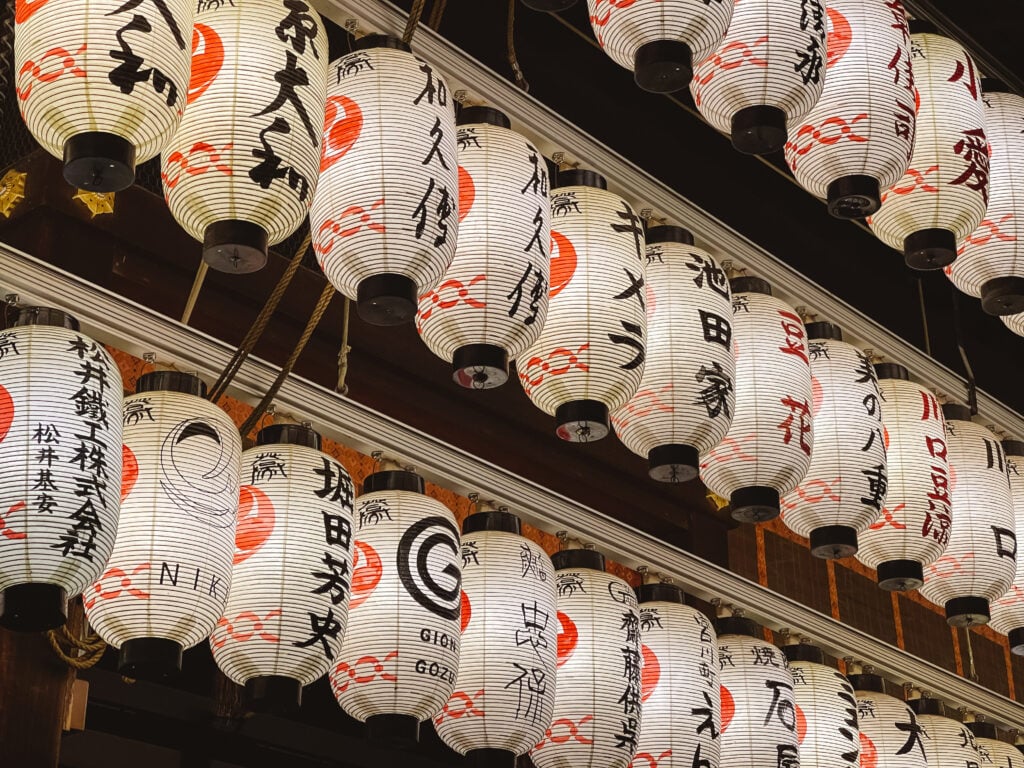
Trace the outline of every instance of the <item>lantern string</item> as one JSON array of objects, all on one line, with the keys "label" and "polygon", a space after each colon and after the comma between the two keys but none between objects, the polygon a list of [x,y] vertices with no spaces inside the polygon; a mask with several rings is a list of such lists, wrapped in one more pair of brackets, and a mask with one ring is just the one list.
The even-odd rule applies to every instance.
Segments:
[{"label": "lantern string", "polygon": [[922,325],[924,337],[924,345],[926,354],[931,355],[931,351],[930,334],[927,316],[926,305],[922,279],[917,277],[917,284]]},{"label": "lantern string", "polygon": [[447,0],[435,0],[431,12],[428,22],[428,25],[432,30],[437,31],[447,6]]},{"label": "lantern string", "polygon": [[966,388],[967,400],[971,415],[977,415],[978,411],[977,398],[977,391],[975,377],[966,352],[963,330],[960,293],[956,287],[952,286],[954,333],[956,343],[965,371],[967,384]]},{"label": "lantern string", "polygon": [[508,18],[507,25],[507,38],[506,36],[508,61],[512,69],[515,83],[519,88],[525,92],[529,92],[529,84],[526,80],[519,64],[515,48],[514,33],[516,0],[509,0]]},{"label": "lantern string", "polygon": [[403,42],[410,43],[414,35],[422,15],[426,0],[414,0],[402,38]]},{"label": "lantern string", "polygon": [[349,365],[348,353],[352,350],[348,343],[349,332],[350,304],[349,298],[345,295],[343,305],[342,339],[338,355],[338,376],[335,391],[344,396],[348,394],[348,387],[346,381]]},{"label": "lantern string", "polygon": [[[58,629],[47,631],[47,637],[51,648],[57,656],[69,666],[79,670],[88,669],[97,664],[104,654],[108,644],[94,632],[81,639],[75,637],[67,630],[67,625],[63,625]],[[73,651],[83,652],[80,655],[71,655]]]},{"label": "lantern string", "polygon": [[979,677],[976,670],[970,631],[970,627],[965,625],[964,631],[968,656],[968,675],[971,680],[975,682],[979,682]]},{"label": "lantern string", "polygon": [[194,279],[181,319],[182,324],[189,324],[197,299],[205,280],[209,267],[208,261],[203,260],[200,264]]}]

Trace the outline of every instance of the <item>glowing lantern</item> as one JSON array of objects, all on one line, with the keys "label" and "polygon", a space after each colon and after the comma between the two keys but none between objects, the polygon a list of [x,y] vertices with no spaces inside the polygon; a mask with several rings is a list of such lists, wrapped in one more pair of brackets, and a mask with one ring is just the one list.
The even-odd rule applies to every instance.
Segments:
[{"label": "glowing lantern", "polygon": [[648,316],[647,357],[640,389],[626,405],[611,416],[618,437],[632,452],[649,459],[651,478],[666,482],[689,481],[698,475],[699,455],[711,450],[726,436],[734,410],[735,360],[731,344],[731,311],[729,285],[724,272],[710,255],[694,246],[691,234],[680,227],[662,226],[648,230],[646,257]]},{"label": "glowing lantern", "polygon": [[190,60],[187,40],[194,21],[193,1],[169,0],[154,5],[111,0],[17,0],[15,19],[15,70],[18,74],[16,89],[21,113],[30,132],[49,153],[64,160],[64,177],[72,186],[96,192],[118,191],[133,185],[136,165],[156,156],[170,140],[181,118],[189,87]]},{"label": "glowing lantern", "polygon": [[328,673],[332,660],[340,653],[349,604],[354,487],[346,469],[321,450],[321,436],[308,427],[288,424],[268,426],[258,433],[256,446],[241,454],[242,480],[232,579],[224,614],[210,637],[215,662],[232,681],[245,686],[252,700],[274,706],[299,706],[302,688]]},{"label": "glowing lantern", "polygon": [[196,375],[161,370],[139,377],[135,395],[125,397],[123,410],[124,468],[120,522],[114,548],[104,573],[84,595],[88,622],[107,643],[120,649],[119,672],[132,677],[159,677],[179,672],[183,650],[197,645],[209,635],[224,612],[230,586],[239,493],[241,440],[234,422],[219,408],[205,399],[206,386]]},{"label": "glowing lantern", "polygon": [[345,712],[366,723],[370,736],[408,742],[417,741],[420,722],[438,715],[453,693],[459,666],[459,642],[461,607],[461,577],[459,565],[459,534],[452,513],[445,505],[425,495],[423,478],[407,470],[378,471],[364,479],[362,494],[356,500],[357,513],[355,551],[358,559],[353,575],[353,595],[340,658],[329,675],[334,693]]},{"label": "glowing lantern", "polygon": [[918,716],[918,722],[928,740],[927,753],[929,768],[964,768],[968,766],[986,764],[981,758],[976,740],[965,724],[946,716],[945,708],[941,701],[929,698],[919,698],[908,701],[908,705]]},{"label": "glowing lantern", "polygon": [[454,258],[459,225],[460,191],[453,103],[445,81],[429,64],[413,54],[405,42],[390,36],[368,35],[354,42],[353,52],[331,63],[334,71],[328,91],[320,182],[309,214],[313,247],[325,275],[340,292],[357,301],[360,317],[374,325],[394,325],[409,321],[416,313],[418,298],[437,286]]},{"label": "glowing lantern", "polygon": [[726,438],[701,459],[701,478],[710,490],[731,500],[733,518],[746,522],[761,522],[778,516],[781,496],[797,488],[810,467],[813,441],[812,412],[813,398],[804,323],[794,309],[772,296],[768,282],[751,276],[732,279],[732,326],[717,316],[701,317],[705,336],[719,337],[732,346],[736,355],[736,400],[734,417]]},{"label": "glowing lantern", "polygon": [[[1018,655],[1024,655],[1024,562],[1018,555],[1017,568],[1013,584],[1004,596],[991,604],[991,617],[990,624],[992,628],[1008,637],[1011,651]],[[1015,530],[1018,543],[1024,536],[1024,442],[1015,440],[1004,440],[1002,444],[1007,466],[1015,519]]]},{"label": "glowing lantern", "polygon": [[1020,314],[1002,316],[1001,319],[1006,327],[1018,336],[1024,336],[1024,313],[1018,313]]},{"label": "glowing lantern", "polygon": [[883,679],[876,674],[860,674],[848,676],[856,695],[861,747],[861,766],[883,766],[887,768],[930,768],[933,751],[929,735],[911,708],[903,701],[885,693]]},{"label": "glowing lantern", "polygon": [[102,345],[80,333],[77,321],[60,310],[33,308],[21,310],[16,325],[0,332],[0,482],[0,624],[10,629],[35,632],[58,627],[66,621],[66,603],[99,577],[113,547],[118,524],[122,468],[120,407],[123,390],[119,370]]},{"label": "glowing lantern", "polygon": [[557,687],[553,720],[544,737],[529,753],[536,768],[575,768],[579,766],[601,766],[605,768],[626,768],[634,758],[641,730],[642,662],[637,602],[632,588],[623,580],[605,572],[604,557],[595,550],[562,550],[552,556],[558,595],[557,601],[559,622]]},{"label": "glowing lantern", "polygon": [[525,138],[509,129],[508,117],[497,110],[484,107],[464,107],[458,117],[459,193],[459,237],[454,260],[437,288],[420,297],[416,329],[433,353],[454,364],[453,380],[463,387],[485,389],[503,385],[508,378],[508,363],[537,339],[544,325],[548,303],[550,212],[546,163],[541,153]]},{"label": "glowing lantern", "polygon": [[614,0],[588,0],[590,21],[599,44],[616,63],[634,72],[637,85],[649,92],[668,93],[684,89],[692,77],[692,61],[701,61],[716,49],[725,35],[733,14],[733,4],[728,0],[677,0],[667,3],[656,0],[641,0],[625,3]]},{"label": "glowing lantern", "polygon": [[504,511],[485,511],[468,516],[463,525],[462,541],[463,577],[463,609],[460,660],[455,692],[434,722],[440,739],[462,755],[484,758],[489,766],[514,766],[518,757],[540,742],[551,722],[555,701],[555,690],[558,623],[554,572],[551,559],[541,547],[520,535],[520,518]]},{"label": "glowing lantern", "polygon": [[559,173],[560,187],[552,191],[552,248],[550,302],[547,320],[539,338],[519,356],[518,373],[523,388],[534,405],[556,418],[558,437],[575,443],[602,439],[608,432],[608,412],[624,405],[637,391],[645,367],[646,301],[644,266],[644,234],[641,218],[624,199],[607,191],[604,177],[590,171],[573,170]]},{"label": "glowing lantern", "polygon": [[904,254],[907,264],[914,269],[937,269],[952,263],[957,254],[957,246],[978,227],[985,215],[989,197],[989,171],[988,148],[978,75],[970,55],[954,40],[922,30],[928,27],[916,21],[910,23],[913,76],[918,98],[914,151],[907,173],[883,194],[881,208],[867,220],[873,232],[881,240]]},{"label": "glowing lantern", "polygon": [[824,89],[816,105],[800,119],[790,122],[784,156],[798,183],[814,195],[827,200],[830,214],[841,218],[861,218],[875,212],[880,204],[880,190],[895,184],[906,174],[913,151],[916,115],[909,32],[902,4],[897,0],[827,0],[828,51]]},{"label": "glowing lantern", "polygon": [[1020,748],[997,738],[997,732],[995,727],[992,723],[979,721],[965,723],[965,725],[975,737],[975,741],[980,757],[979,763],[984,766],[992,766],[992,768],[1017,768],[1021,761],[1021,755]]},{"label": "glowing lantern", "polygon": [[814,448],[810,468],[801,484],[782,501],[782,519],[789,528],[799,535],[809,538],[812,553],[817,557],[832,558],[849,557],[857,551],[858,536],[878,519],[886,498],[886,456],[882,426],[882,402],[874,369],[868,357],[850,344],[843,342],[841,330],[830,322],[807,323],[808,345],[813,392]]},{"label": "glowing lantern", "polygon": [[932,393],[910,380],[907,368],[890,362],[875,365],[883,402],[883,431],[887,452],[887,486],[886,503],[880,518],[859,536],[858,560],[877,571],[878,584],[883,589],[893,591],[915,590],[923,584],[925,568],[940,559],[949,541],[952,522],[952,511],[944,419],[937,400]]},{"label": "glowing lantern", "polygon": [[[633,765],[690,766],[719,766],[721,719],[716,635],[710,621],[701,612],[685,605],[682,589],[670,584],[644,584],[638,588],[643,665],[642,685],[643,725]],[[672,755],[671,762],[659,762],[659,756]]]},{"label": "glowing lantern", "polygon": [[927,569],[921,593],[926,599],[945,608],[948,622],[956,627],[988,623],[990,602],[1001,598],[1011,586],[1016,572],[1017,547],[1013,505],[1002,448],[998,439],[986,428],[972,423],[970,409],[958,404],[947,404],[942,407],[945,423],[950,479],[950,496],[956,519],[944,554]]},{"label": "glowing lantern", "polygon": [[859,768],[860,735],[857,720],[857,703],[852,686],[845,676],[833,668],[825,665],[822,651],[812,644],[787,645],[782,649],[788,661],[794,684],[794,695],[797,711],[800,763],[801,768],[837,768],[844,766]]}]

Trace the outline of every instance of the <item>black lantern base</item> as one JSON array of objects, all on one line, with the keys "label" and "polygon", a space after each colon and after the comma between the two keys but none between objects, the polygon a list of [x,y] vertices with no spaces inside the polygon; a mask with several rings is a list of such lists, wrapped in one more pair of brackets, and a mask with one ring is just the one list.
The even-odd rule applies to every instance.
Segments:
[{"label": "black lantern base", "polygon": [[1011,630],[1008,634],[1008,639],[1011,652],[1016,655],[1024,656],[1024,627],[1019,627]]},{"label": "black lantern base", "polygon": [[746,523],[760,523],[773,519],[780,514],[780,496],[776,489],[763,486],[750,486],[738,489],[731,494],[730,501],[733,519]]},{"label": "black lantern base", "polygon": [[747,154],[761,155],[779,151],[784,147],[787,136],[785,113],[778,108],[764,105],[759,105],[744,108],[735,113],[731,120],[731,135],[733,147],[740,152]]},{"label": "black lantern base", "polygon": [[889,591],[909,591],[916,590],[924,584],[923,567],[920,562],[911,560],[892,560],[883,562],[877,568],[878,585],[881,589]]},{"label": "black lantern base", "polygon": [[498,749],[484,748],[467,751],[465,758],[465,765],[475,768],[515,768],[517,761],[517,755],[511,751]]},{"label": "black lantern base", "polygon": [[130,639],[123,643],[120,649],[118,664],[118,673],[127,677],[158,681],[175,676],[181,672],[183,649],[179,643],[165,638],[149,637]]},{"label": "black lantern base", "polygon": [[259,676],[246,680],[245,689],[249,704],[254,711],[263,712],[286,713],[293,712],[301,708],[302,684],[297,679],[282,676]]},{"label": "black lantern base", "polygon": [[357,290],[357,310],[360,318],[371,325],[382,326],[395,326],[410,322],[417,312],[418,297],[416,285],[412,279],[404,275],[389,273],[382,273],[366,278],[359,283]]},{"label": "black lantern base", "polygon": [[592,400],[577,400],[558,406],[555,416],[556,422],[556,434],[559,438],[571,442],[585,443],[603,439],[609,433],[609,415],[607,406],[600,402]]},{"label": "black lantern base", "polygon": [[224,220],[215,222],[205,229],[203,244],[203,259],[212,269],[231,274],[245,274],[257,271],[264,267],[268,259],[268,234],[261,226],[242,220]]},{"label": "black lantern base", "polygon": [[981,302],[983,310],[989,315],[1002,316],[1016,314],[1024,312],[1024,277],[1013,276],[992,279],[985,282],[981,287]]},{"label": "black lantern base", "polygon": [[918,230],[904,239],[904,254],[907,267],[921,271],[937,270],[949,265],[957,258],[957,244],[955,234],[949,230],[938,228]]},{"label": "black lantern base", "polygon": [[974,626],[987,624],[990,619],[990,604],[986,598],[975,596],[964,596],[945,601],[945,610],[947,621],[951,626],[960,627]]},{"label": "black lantern base", "polygon": [[119,135],[105,132],[85,132],[73,136],[65,142],[63,176],[69,184],[79,189],[99,193],[119,192],[134,184],[136,153],[134,145]]},{"label": "black lantern base", "polygon": [[811,552],[813,556],[824,559],[839,559],[855,555],[858,549],[858,538],[856,529],[846,526],[824,526],[812,530],[809,538]]},{"label": "black lantern base", "polygon": [[576,4],[576,0],[521,0],[524,6],[533,10],[545,12],[559,12],[567,10]]},{"label": "black lantern base", "polygon": [[3,591],[0,603],[0,625],[9,630],[25,632],[40,632],[58,628],[66,623],[68,598],[66,591],[58,585],[49,583],[23,583],[10,586]]},{"label": "black lantern base", "polygon": [[453,354],[453,380],[462,387],[473,389],[490,389],[498,387],[506,383],[508,378],[508,355],[505,349],[495,345],[485,344],[471,344],[458,347]]},{"label": "black lantern base", "polygon": [[682,444],[666,444],[651,449],[648,454],[649,466],[649,476],[658,482],[678,483],[691,481],[698,476],[699,460],[699,453],[695,447]]},{"label": "black lantern base", "polygon": [[418,743],[419,737],[420,723],[414,716],[395,714],[371,715],[365,722],[367,737],[378,742],[387,742],[400,748],[406,748],[415,747]]},{"label": "black lantern base", "polygon": [[634,75],[636,84],[645,91],[656,93],[671,93],[687,88],[692,77],[692,52],[689,46],[682,42],[673,40],[655,40],[641,46],[636,52],[634,58]]},{"label": "black lantern base", "polygon": [[827,202],[829,213],[836,218],[845,219],[860,219],[871,215],[877,211],[880,206],[880,190],[878,181],[872,177],[864,175],[851,175],[838,178],[827,187]]}]

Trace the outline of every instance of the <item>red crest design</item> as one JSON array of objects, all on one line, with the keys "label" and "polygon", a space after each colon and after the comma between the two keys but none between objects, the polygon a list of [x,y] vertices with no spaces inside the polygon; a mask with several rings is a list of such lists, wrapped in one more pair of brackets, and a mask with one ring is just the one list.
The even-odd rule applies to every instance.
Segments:
[{"label": "red crest design", "polygon": [[853,35],[850,23],[840,12],[832,8],[827,8],[828,30],[826,44],[827,54],[826,69],[831,67],[843,57],[851,44]]},{"label": "red crest design", "polygon": [[861,768],[877,768],[878,762],[877,750],[871,739],[862,731],[860,734],[860,762]]},{"label": "red crest design", "polygon": [[16,11],[15,20],[16,24],[20,24],[26,21],[39,10],[49,2],[49,0],[17,0],[16,5]]},{"label": "red crest design", "polygon": [[13,400],[6,388],[0,385],[0,441],[1,443],[8,433],[13,422],[15,412]]},{"label": "red crest design", "polygon": [[470,621],[472,613],[472,609],[470,600],[464,589],[461,593],[460,628],[460,632],[464,632]]},{"label": "red crest design", "polygon": [[641,645],[641,649],[643,661],[641,680],[641,701],[646,702],[653,694],[656,689],[660,679],[660,663],[656,654],[647,645]]},{"label": "red crest design", "polygon": [[470,211],[475,200],[475,185],[471,175],[463,166],[458,165],[459,203],[458,218],[461,223],[464,220]]},{"label": "red crest design", "polygon": [[568,661],[575,649],[579,638],[577,626],[565,613],[558,611],[557,616],[560,626],[557,638],[557,666],[561,667]]},{"label": "red crest design", "polygon": [[549,296],[554,297],[559,293],[571,282],[577,267],[578,258],[576,250],[568,238],[555,230],[551,230],[550,261],[550,287]]},{"label": "red crest design", "polygon": [[320,170],[324,171],[332,166],[348,152],[359,138],[363,124],[363,115],[357,103],[342,95],[329,97],[326,104],[324,134]]},{"label": "red crest design", "polygon": [[123,502],[134,486],[138,478],[139,472],[139,465],[133,451],[126,445],[122,443],[122,474],[120,496],[121,501]]},{"label": "red crest design", "polygon": [[721,702],[721,732],[725,732],[732,720],[735,714],[735,701],[730,691],[724,685],[720,686]]},{"label": "red crest design", "polygon": [[377,552],[368,543],[356,540],[353,547],[352,573],[350,611],[356,608],[368,599],[380,581],[383,573],[382,561]]},{"label": "red crest design", "polygon": [[251,485],[243,485],[240,489],[240,501],[238,510],[235,546],[233,564],[239,564],[255,554],[271,535],[275,522],[275,510],[270,498],[261,490]]},{"label": "red crest design", "polygon": [[207,25],[200,23],[196,23],[193,28],[192,43],[192,58],[191,73],[186,104],[190,104],[201,96],[215,80],[223,65],[225,55],[223,42],[215,30]]}]

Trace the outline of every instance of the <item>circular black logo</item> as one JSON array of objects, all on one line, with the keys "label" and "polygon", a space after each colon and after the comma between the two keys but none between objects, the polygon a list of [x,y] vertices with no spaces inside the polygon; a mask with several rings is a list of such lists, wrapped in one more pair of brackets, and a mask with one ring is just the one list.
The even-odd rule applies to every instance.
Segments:
[{"label": "circular black logo", "polygon": [[[459,533],[453,523],[441,516],[431,516],[418,521],[409,527],[400,540],[398,548],[398,570],[403,587],[417,603],[434,614],[446,619],[456,619],[460,617],[461,573],[456,561],[459,551]],[[439,564],[430,562],[432,553],[439,546],[451,551],[451,559],[442,556],[443,566],[437,574],[433,573],[431,569]]]}]

